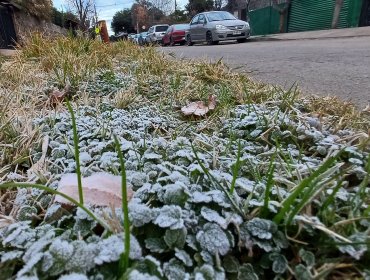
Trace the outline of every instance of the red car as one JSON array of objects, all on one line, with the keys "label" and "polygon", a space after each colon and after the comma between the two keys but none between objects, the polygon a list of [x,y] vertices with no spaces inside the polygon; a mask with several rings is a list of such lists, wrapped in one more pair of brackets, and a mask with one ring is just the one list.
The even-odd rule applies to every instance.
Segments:
[{"label": "red car", "polygon": [[189,25],[187,24],[176,24],[170,26],[162,39],[162,43],[165,47],[169,45],[173,46],[176,44],[184,45],[186,41],[185,38],[185,31],[189,29]]}]

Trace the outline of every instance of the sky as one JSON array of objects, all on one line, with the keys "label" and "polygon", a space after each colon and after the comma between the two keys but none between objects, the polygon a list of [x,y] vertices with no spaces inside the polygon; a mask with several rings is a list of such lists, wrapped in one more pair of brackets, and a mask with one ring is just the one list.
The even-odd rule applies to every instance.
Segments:
[{"label": "sky", "polygon": [[[110,34],[114,34],[110,28],[112,19],[115,13],[120,10],[127,8],[131,8],[132,4],[135,3],[135,0],[96,0],[96,6],[99,20],[106,20],[108,29]],[[59,10],[67,11],[68,7],[67,2],[66,0],[53,0],[53,6]],[[178,5],[182,7],[184,7],[187,2],[187,0],[178,0]]]}]

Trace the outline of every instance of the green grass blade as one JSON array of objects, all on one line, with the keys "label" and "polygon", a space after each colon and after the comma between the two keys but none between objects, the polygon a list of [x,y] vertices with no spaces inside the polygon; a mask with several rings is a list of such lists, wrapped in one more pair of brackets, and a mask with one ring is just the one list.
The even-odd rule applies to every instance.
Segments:
[{"label": "green grass blade", "polygon": [[341,187],[343,182],[343,180],[340,180],[334,188],[332,192],[325,200],[322,205],[320,209],[320,211],[324,211],[330,205],[335,202],[335,196]]},{"label": "green grass blade", "polygon": [[288,198],[282,203],[282,207],[280,210],[275,216],[273,220],[276,224],[278,224],[282,221],[284,217],[290,210],[292,205],[294,205],[295,199],[302,193],[305,188],[309,188],[308,192],[311,188],[315,187],[309,185],[321,174],[330,168],[335,161],[336,161],[337,157],[333,157],[331,158],[330,158],[325,162],[315,171],[307,178],[303,180],[302,181]]},{"label": "green grass blade", "polygon": [[262,217],[266,217],[268,213],[268,206],[270,195],[271,189],[274,181],[273,180],[273,176],[275,169],[275,165],[274,163],[277,151],[278,150],[276,150],[270,162],[267,176],[268,175],[267,179],[265,192],[264,197],[264,205],[261,214]]},{"label": "green grass blade", "polygon": [[120,162],[121,168],[121,179],[122,177],[121,183],[122,201],[122,205],[124,220],[125,244],[124,242],[125,249],[120,258],[119,267],[120,275],[123,275],[129,267],[130,242],[130,225],[128,211],[128,207],[127,186],[126,175],[125,164],[124,162],[120,144],[118,140],[117,136],[114,135],[114,139],[116,148]]},{"label": "green grass blade", "polygon": [[76,170],[78,182],[78,186],[79,200],[80,204],[84,204],[83,192],[82,185],[81,172],[80,167],[79,148],[79,141],[77,131],[77,127],[75,118],[74,113],[69,101],[67,99],[67,106],[69,111],[71,115],[73,131],[74,148],[76,164]]},{"label": "green grass blade", "polygon": [[[360,185],[360,189],[358,193],[358,194],[363,202],[364,201],[367,199],[369,200],[368,196],[366,193],[366,191],[369,185],[370,177],[370,156],[369,154],[365,168],[366,174],[363,180]],[[366,216],[367,215],[370,215],[370,204],[365,211]],[[354,210],[355,213],[360,207],[360,205],[357,205]],[[366,202],[369,203],[370,201]]]},{"label": "green grass blade", "polygon": [[201,167],[203,171],[211,181],[215,183],[218,187],[218,188],[224,192],[231,204],[235,211],[236,211],[244,217],[245,217],[245,215],[244,211],[239,208],[239,207],[233,199],[230,194],[225,188],[224,186],[223,186],[216,180],[215,179],[205,167],[199,158],[197,153],[196,152],[195,148],[192,143],[192,149],[198,163]]},{"label": "green grass blade", "polygon": [[233,169],[233,178],[231,184],[230,190],[230,194],[232,195],[234,191],[237,177],[238,173],[239,169],[240,171],[241,160],[240,162],[241,154],[241,144],[239,139],[238,144],[237,159]]},{"label": "green grass blade", "polygon": [[308,189],[300,200],[294,207],[290,213],[286,224],[290,224],[294,217],[303,209],[305,205],[309,204],[322,190],[325,186],[327,184],[331,181],[336,180],[339,175],[333,177],[329,177],[328,179],[323,182],[317,181],[316,178],[309,184],[309,188]]}]

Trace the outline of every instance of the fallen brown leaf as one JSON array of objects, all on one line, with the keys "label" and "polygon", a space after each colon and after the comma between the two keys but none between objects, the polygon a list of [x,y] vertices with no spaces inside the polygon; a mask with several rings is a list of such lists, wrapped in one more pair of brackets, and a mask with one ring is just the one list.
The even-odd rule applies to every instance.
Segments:
[{"label": "fallen brown leaf", "polygon": [[70,90],[70,86],[68,84],[63,90],[55,89],[52,92],[49,97],[49,101],[52,106],[54,106],[64,101],[65,97],[69,94]]},{"label": "fallen brown leaf", "polygon": [[[100,172],[102,173],[96,173],[90,176],[91,177],[82,178],[82,184],[84,199],[84,204],[94,206],[102,206],[107,207],[112,206],[116,208],[122,207],[121,182],[121,177],[106,173]],[[65,174],[59,183],[58,191],[67,195],[78,201],[79,201],[77,174]],[[55,202],[59,203],[65,206],[72,206],[72,203],[62,197],[57,195],[55,198]],[[130,200],[133,194],[132,188],[129,184],[127,187],[127,192],[128,200]]]},{"label": "fallen brown leaf", "polygon": [[214,110],[216,105],[216,99],[214,95],[210,95],[209,100],[207,106],[203,101],[199,101],[193,102],[181,108],[182,113],[186,116],[192,115],[197,116],[205,116],[210,110]]}]

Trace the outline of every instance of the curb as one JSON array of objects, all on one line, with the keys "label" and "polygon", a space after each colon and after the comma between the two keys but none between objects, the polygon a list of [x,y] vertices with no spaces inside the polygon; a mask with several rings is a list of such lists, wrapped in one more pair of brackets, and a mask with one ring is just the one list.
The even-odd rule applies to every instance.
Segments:
[{"label": "curb", "polygon": [[370,37],[370,33],[369,35],[355,35],[337,36],[317,37],[307,37],[297,38],[299,37],[293,38],[284,38],[264,37],[250,37],[249,40],[251,42],[255,42],[274,41],[288,41],[307,40],[320,40],[331,39],[350,38],[354,38],[359,37],[357,38],[364,37]]}]

